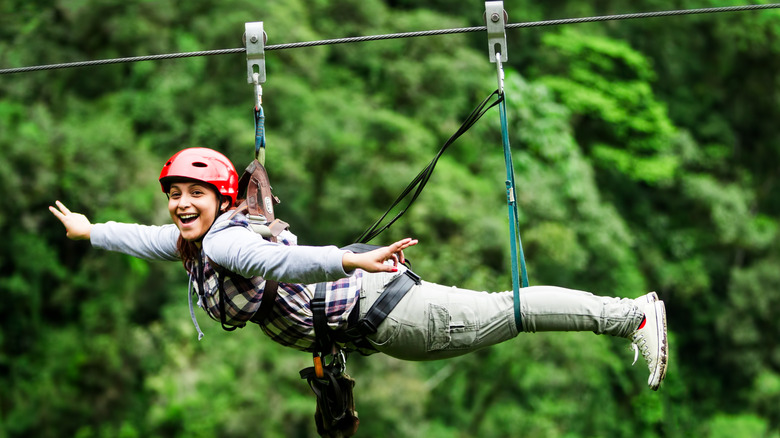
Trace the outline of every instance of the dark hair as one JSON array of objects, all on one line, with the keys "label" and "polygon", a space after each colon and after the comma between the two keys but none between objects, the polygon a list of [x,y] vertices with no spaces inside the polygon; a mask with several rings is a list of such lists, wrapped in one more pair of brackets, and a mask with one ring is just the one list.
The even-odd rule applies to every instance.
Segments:
[{"label": "dark hair", "polygon": [[195,273],[196,263],[200,256],[200,250],[195,243],[184,239],[180,235],[177,242],[177,248],[181,258],[184,267],[189,273],[193,274]]}]

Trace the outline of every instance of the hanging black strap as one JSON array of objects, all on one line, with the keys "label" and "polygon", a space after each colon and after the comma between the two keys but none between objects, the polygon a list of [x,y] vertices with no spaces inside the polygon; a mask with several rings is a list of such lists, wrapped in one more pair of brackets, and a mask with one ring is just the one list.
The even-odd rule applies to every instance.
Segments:
[{"label": "hanging black strap", "polygon": [[347,410],[343,392],[337,380],[338,376],[329,368],[324,368],[324,378],[318,378],[314,367],[308,367],[299,372],[300,377],[307,380],[316,397],[324,401],[321,405],[321,409],[326,410],[325,415],[329,416],[337,421],[343,418]]},{"label": "hanging black strap", "polygon": [[[496,90],[481,102],[469,115],[456,132],[446,141],[437,154],[432,160],[415,178],[396,199],[379,219],[375,222],[355,240],[364,243],[371,240],[387,229],[403,215],[404,215],[421,193],[430,178],[439,159],[450,145],[456,140],[472,126],[491,108],[496,105],[503,99],[503,95]],[[410,197],[397,213],[383,225],[384,220],[408,197]],[[496,98],[492,103],[491,99],[495,97]]]}]

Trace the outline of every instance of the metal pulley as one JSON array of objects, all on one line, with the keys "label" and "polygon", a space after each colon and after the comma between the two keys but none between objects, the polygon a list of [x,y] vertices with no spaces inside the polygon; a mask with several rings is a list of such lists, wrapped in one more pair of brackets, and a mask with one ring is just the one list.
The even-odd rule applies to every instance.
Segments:
[{"label": "metal pulley", "polygon": [[494,63],[497,62],[495,54],[500,52],[501,56],[500,62],[507,62],[506,38],[505,27],[508,20],[508,15],[503,6],[503,1],[488,1],[485,3],[486,9],[484,16],[484,20],[486,24],[488,37],[489,55],[490,62]]}]

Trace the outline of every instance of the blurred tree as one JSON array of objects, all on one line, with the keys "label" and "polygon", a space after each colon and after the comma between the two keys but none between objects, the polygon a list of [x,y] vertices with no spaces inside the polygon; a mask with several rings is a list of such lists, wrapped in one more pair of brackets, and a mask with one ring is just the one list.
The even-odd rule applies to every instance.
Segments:
[{"label": "blurred tree", "polygon": [[[656,286],[670,308],[673,365],[661,393],[647,392],[643,367],[628,369],[628,354],[617,342],[584,334],[524,335],[505,345],[454,361],[418,364],[377,357],[351,360],[364,436],[689,436],[693,435],[772,436],[780,426],[777,333],[778,244],[777,137],[777,11],[760,11],[528,29],[509,32],[510,61],[506,85],[526,255],[532,284],[549,283],[632,297]],[[156,264],[90,250],[85,242],[70,242],[45,208],[57,198],[96,221],[167,222],[164,199],[156,182],[160,161],[184,146],[204,145],[222,150],[241,167],[252,158],[251,88],[245,83],[244,57],[231,55],[16,74],[0,80],[0,231],[7,238],[0,251],[0,393],[0,436],[314,436],[312,398],[296,371],[307,365],[307,356],[273,345],[252,327],[229,335],[208,324],[204,341],[197,343],[185,307],[186,279],[177,264]],[[374,220],[428,161],[476,103],[495,89],[495,68],[485,59],[484,35],[467,34],[277,51],[267,57],[268,81],[264,88],[269,168],[283,217],[292,223],[302,243],[347,243]],[[94,1],[48,3],[10,0],[0,4],[0,65],[6,67],[239,46],[244,22],[264,20],[270,44],[482,24],[482,5],[434,1],[423,5],[405,1],[268,1],[136,2]],[[408,256],[428,280],[486,290],[508,289],[510,284],[500,132],[496,114],[490,113],[443,156],[426,191],[406,217],[379,241],[412,234],[423,242]],[[669,9],[668,1],[538,2],[506,0],[510,22]],[[674,8],[746,4],[740,0],[681,1]]]}]

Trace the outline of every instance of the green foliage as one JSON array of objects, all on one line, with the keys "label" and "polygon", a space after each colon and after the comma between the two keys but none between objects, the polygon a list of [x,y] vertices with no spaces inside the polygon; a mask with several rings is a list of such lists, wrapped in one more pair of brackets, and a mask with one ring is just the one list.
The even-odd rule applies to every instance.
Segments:
[{"label": "green foliage", "polygon": [[718,415],[704,428],[706,436],[713,438],[740,437],[755,437],[759,436],[766,437],[778,437],[778,431],[771,432],[765,420],[759,417],[751,415],[729,416],[731,415]]},{"label": "green foliage", "polygon": [[672,152],[672,142],[675,131],[664,104],[653,95],[651,83],[654,79],[654,73],[648,60],[625,43],[608,38],[580,34],[573,30],[564,29],[560,34],[546,34],[542,42],[559,57],[551,61],[550,70],[554,75],[544,77],[540,80],[555,92],[577,118],[575,125],[580,137],[586,137],[588,141],[582,141],[583,146],[590,148],[594,163],[603,170],[614,171],[633,180],[655,185],[671,181],[679,164],[678,159]]},{"label": "green foliage", "polygon": [[[657,394],[646,390],[644,366],[630,367],[625,342],[583,334],[522,334],[506,344],[445,362],[407,363],[380,356],[350,359],[349,372],[355,377],[362,436],[444,437],[461,436],[776,436],[780,423],[780,351],[776,345],[780,282],[778,136],[778,11],[769,11],[662,18],[510,31],[505,85],[524,248],[532,284],[551,284],[630,298],[656,288],[668,307],[672,354],[668,379]],[[86,242],[70,242],[46,207],[58,199],[97,222],[110,220],[159,224],[168,221],[157,179],[160,162],[183,146],[210,146],[225,152],[240,167],[251,159],[253,137],[251,88],[246,82],[243,55],[134,63],[11,75],[0,81],[0,229],[5,239],[0,256],[0,437],[315,436],[312,395],[296,372],[308,364],[308,356],[275,345],[251,326],[228,335],[201,315],[205,338],[197,343],[186,305],[186,278],[178,264],[156,264],[92,250]],[[495,89],[495,67],[486,60],[484,35],[452,35],[267,52],[267,82],[264,86],[269,173],[282,202],[277,209],[305,244],[347,244],[371,224],[430,159],[476,104]],[[106,2],[89,0],[51,4],[13,0],[0,4],[0,65],[6,67],[240,46],[244,22],[263,20],[270,44],[361,35],[482,25],[482,6],[465,2],[353,1]],[[501,135],[496,111],[490,112],[446,152],[418,203],[379,240],[384,242],[411,235],[422,242],[406,253],[426,280],[483,290],[507,290],[511,285]],[[505,1],[511,22],[667,9],[667,1],[537,2]],[[683,1],[678,8],[733,5],[727,0]]]}]

